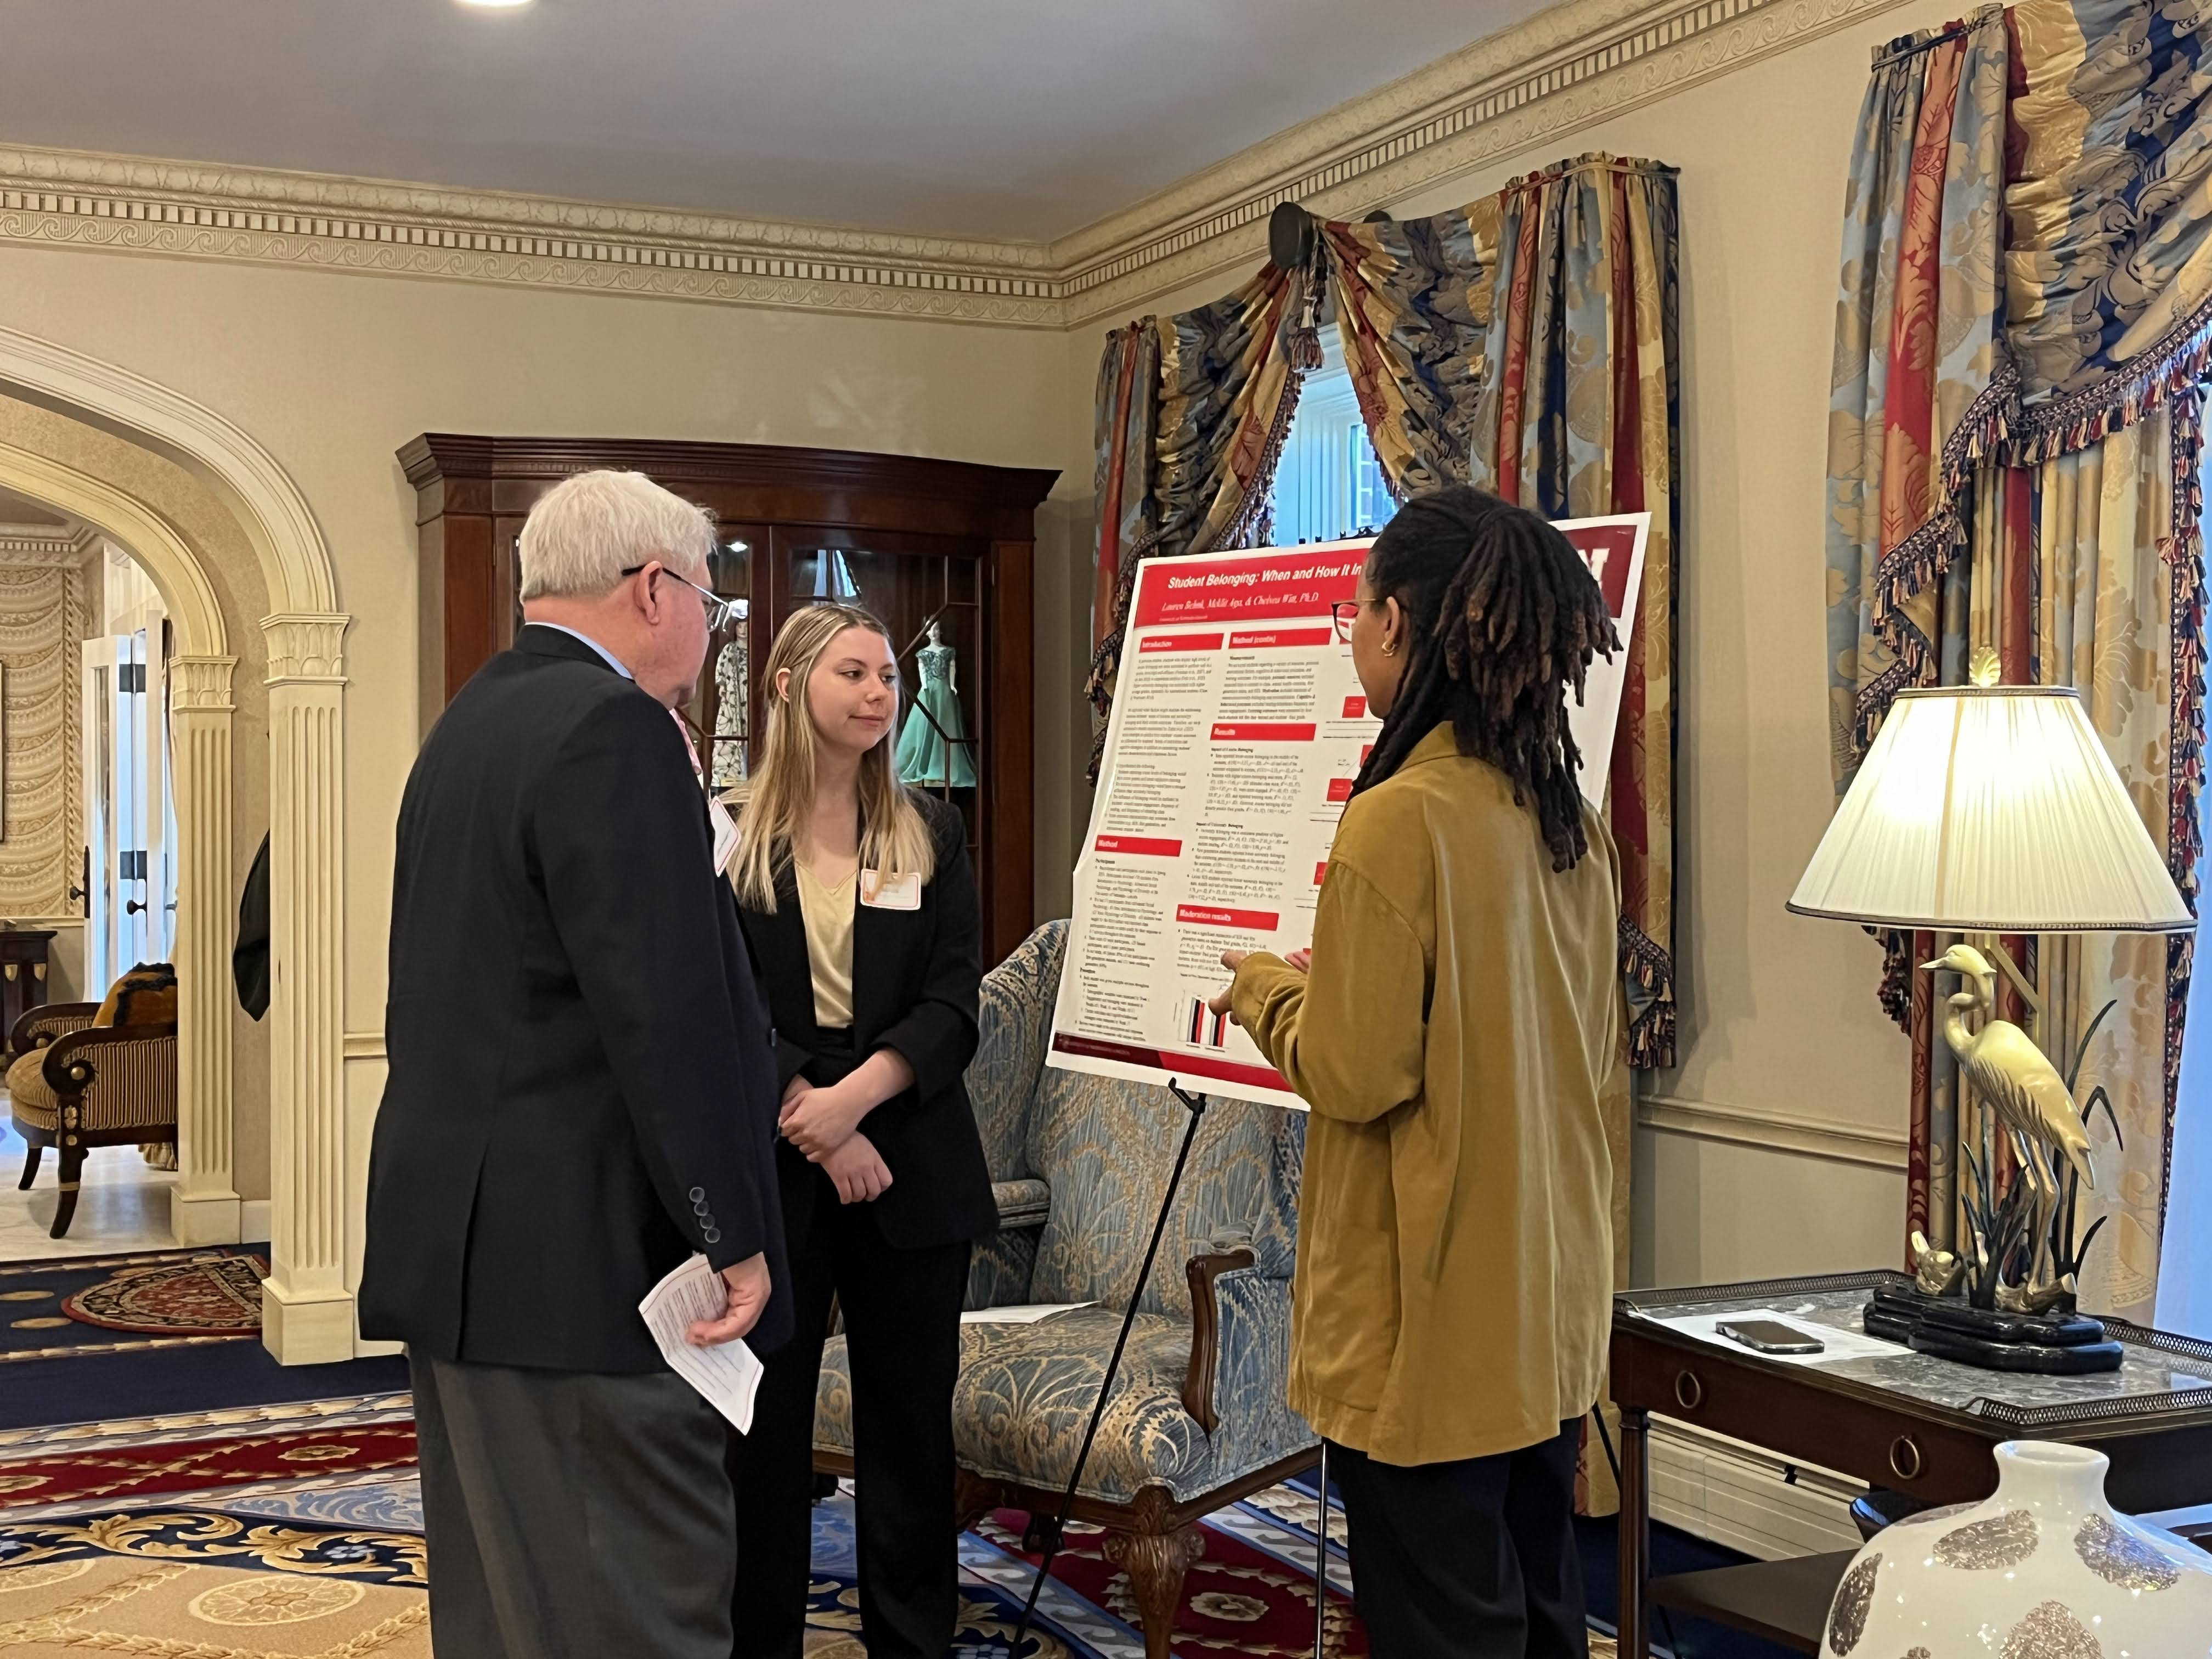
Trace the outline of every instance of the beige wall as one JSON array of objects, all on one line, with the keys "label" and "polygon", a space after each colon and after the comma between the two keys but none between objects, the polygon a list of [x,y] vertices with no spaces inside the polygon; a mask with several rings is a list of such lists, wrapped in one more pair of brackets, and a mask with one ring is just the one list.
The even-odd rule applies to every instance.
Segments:
[{"label": "beige wall", "polygon": [[[1656,1101],[1753,1114],[1779,1114],[1897,1138],[1905,1132],[1907,1047],[1875,1004],[1879,951],[1849,926],[1793,919],[1782,908],[1830,812],[1821,548],[1826,410],[1844,183],[1872,47],[1948,14],[1925,3],[1903,7],[1396,204],[1407,218],[1480,198],[1517,173],[1586,149],[1653,157],[1680,167],[1684,501],[1680,576],[1678,957],[1682,1015],[1680,1068],[1642,1080]],[[1645,1128],[1638,1133],[1636,1271],[1640,1283],[1681,1282],[1894,1264],[1901,1258],[1905,1183],[1899,1170]],[[1066,381],[1085,434],[1104,322],[1071,335]],[[1242,275],[1232,271],[1146,303],[1146,310],[1170,312],[1219,295]]]},{"label": "beige wall", "polygon": [[10,325],[130,368],[213,408],[263,443],[301,488],[333,550],[342,607],[357,618],[348,637],[348,1028],[361,1031],[380,1023],[392,821],[416,731],[414,497],[392,457],[398,445],[423,430],[571,435],[641,435],[872,449],[1024,466],[1063,465],[1062,342],[1050,334],[909,321],[807,314],[82,252],[0,247],[0,287]]}]

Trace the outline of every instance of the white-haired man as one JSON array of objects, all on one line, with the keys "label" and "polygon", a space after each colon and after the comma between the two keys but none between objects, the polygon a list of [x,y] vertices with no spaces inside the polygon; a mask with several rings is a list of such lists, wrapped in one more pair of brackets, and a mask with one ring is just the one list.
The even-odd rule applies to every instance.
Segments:
[{"label": "white-haired man", "polygon": [[787,1334],[774,1145],[777,1098],[773,1039],[727,888],[714,869],[708,811],[672,709],[697,680],[718,600],[702,587],[714,538],[702,513],[636,473],[592,471],[563,481],[532,508],[520,538],[525,627],[455,697],[424,742],[399,813],[386,1025],[390,1073],[373,1142],[360,1321],[364,1335],[408,1343],[420,1437],[435,1651],[446,1659],[727,1659],[736,1532],[721,1419],[662,1362],[636,1307],[658,1279],[696,1251],[724,1276],[726,1313],[690,1333],[702,1344],[750,1334],[757,1348]]}]

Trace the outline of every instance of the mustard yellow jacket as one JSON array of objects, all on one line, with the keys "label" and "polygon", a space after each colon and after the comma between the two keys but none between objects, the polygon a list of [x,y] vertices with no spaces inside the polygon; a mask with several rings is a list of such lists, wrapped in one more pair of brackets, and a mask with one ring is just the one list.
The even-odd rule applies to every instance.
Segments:
[{"label": "mustard yellow jacket", "polygon": [[1448,725],[1425,738],[1393,776],[1353,799],[1343,816],[1320,897],[1310,975],[1267,954],[1248,957],[1235,976],[1234,1009],[1259,1046],[1311,1108],[1301,1200],[1289,1401],[1322,1436],[1404,1466],[1504,1453],[1550,1437],[1596,1401],[1607,1348],[1613,1255],[1607,1110],[1625,1111],[1628,1088],[1617,940],[1618,857],[1601,818],[1584,805],[1589,853],[1571,871],[1554,873],[1532,808],[1516,805],[1509,780],[1486,763],[1460,756]]}]

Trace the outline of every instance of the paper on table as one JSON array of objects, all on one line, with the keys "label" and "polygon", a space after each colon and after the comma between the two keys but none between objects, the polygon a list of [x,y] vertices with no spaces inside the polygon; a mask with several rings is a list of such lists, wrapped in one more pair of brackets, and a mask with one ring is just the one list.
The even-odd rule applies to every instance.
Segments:
[{"label": "paper on table", "polygon": [[963,1324],[1033,1324],[1056,1315],[1094,1305],[1094,1301],[1063,1304],[1015,1304],[982,1309],[963,1313],[961,1320]]},{"label": "paper on table", "polygon": [[749,1432],[763,1367],[743,1340],[734,1340],[707,1349],[690,1346],[685,1334],[695,1322],[720,1318],[726,1306],[722,1280],[702,1255],[696,1255],[663,1278],[640,1304],[638,1309],[665,1361],[741,1433]]},{"label": "paper on table", "polygon": [[[1700,1314],[1653,1319],[1653,1322],[1741,1353],[1788,1364],[1821,1364],[1861,1358],[1887,1357],[1909,1353],[1908,1348],[1854,1331],[1825,1324],[1770,1309],[1758,1309],[1721,1314]],[[1776,1321],[1824,1343],[1823,1352],[1809,1354],[1762,1354],[1719,1333],[1717,1327],[1724,1322],[1743,1322],[1756,1320]]]}]

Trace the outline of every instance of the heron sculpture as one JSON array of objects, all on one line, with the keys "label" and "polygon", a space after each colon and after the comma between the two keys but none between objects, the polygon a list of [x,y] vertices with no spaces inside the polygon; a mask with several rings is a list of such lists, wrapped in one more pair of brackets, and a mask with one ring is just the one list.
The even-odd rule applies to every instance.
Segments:
[{"label": "heron sculpture", "polygon": [[[2033,1041],[2018,1025],[1996,1016],[1995,970],[1981,951],[1960,943],[1923,968],[1960,973],[1964,988],[1947,1000],[1944,1037],[1970,1083],[2012,1135],[2022,1177],[2028,1182],[2033,1208],[2029,1275],[2021,1298],[2027,1308],[2049,1306],[2067,1286],[2057,1283],[2051,1269],[2051,1226],[2060,1200],[2057,1174],[2045,1149],[2054,1146],[2087,1189],[2094,1189],[2095,1182],[2086,1125],[2065,1082]],[[1978,1030],[1969,1032],[1966,1017],[1978,1012],[1985,1016]]]}]

